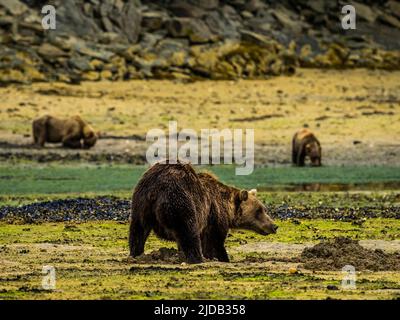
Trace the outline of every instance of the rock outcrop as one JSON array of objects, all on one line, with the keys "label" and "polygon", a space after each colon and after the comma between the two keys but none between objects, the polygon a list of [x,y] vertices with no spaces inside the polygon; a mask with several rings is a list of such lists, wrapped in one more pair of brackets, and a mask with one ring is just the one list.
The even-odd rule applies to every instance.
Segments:
[{"label": "rock outcrop", "polygon": [[[356,30],[344,30],[341,26],[341,9],[344,4],[340,1],[316,0],[285,0],[277,2],[263,0],[204,0],[200,1],[166,0],[56,0],[52,1],[34,0],[0,0],[0,83],[28,83],[34,81],[61,81],[71,83],[78,83],[83,80],[112,80],[154,78],[190,80],[205,78],[217,79],[260,78],[295,72],[297,67],[337,68],[348,68],[361,67],[400,70],[400,3],[393,0],[384,1],[361,0],[348,2],[356,8],[357,18]],[[56,30],[45,30],[42,26],[42,6],[52,4],[56,10]]]}]

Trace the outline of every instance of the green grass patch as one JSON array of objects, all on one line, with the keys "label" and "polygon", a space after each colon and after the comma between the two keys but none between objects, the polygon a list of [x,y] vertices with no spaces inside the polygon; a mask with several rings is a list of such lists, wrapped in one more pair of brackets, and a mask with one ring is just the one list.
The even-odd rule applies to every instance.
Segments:
[{"label": "green grass patch", "polygon": [[[246,231],[232,231],[226,243],[232,262],[228,263],[209,262],[199,265],[186,265],[158,262],[151,264],[133,264],[127,259],[128,251],[128,224],[115,222],[59,223],[48,223],[36,225],[13,225],[0,223],[0,260],[2,264],[0,271],[0,299],[325,299],[329,297],[344,299],[394,299],[399,297],[400,279],[398,272],[357,272],[357,290],[349,291],[340,290],[330,291],[326,287],[333,284],[340,288],[342,271],[322,271],[310,272],[299,267],[300,273],[292,274],[288,270],[298,264],[285,262],[267,263],[250,263],[242,259],[251,256],[276,256],[271,252],[253,252],[251,248],[260,248],[260,244],[277,243],[285,250],[285,244],[308,243],[316,243],[316,235],[325,237],[358,235],[358,239],[373,239],[388,240],[398,237],[399,221],[392,219],[368,219],[363,226],[354,226],[349,222],[325,221],[320,219],[308,221],[302,220],[300,226],[290,221],[278,221],[280,228],[278,234],[265,237]],[[57,279],[56,290],[48,291],[41,288],[43,265],[51,265],[55,267]],[[146,253],[164,247],[176,247],[174,243],[163,241],[151,235],[146,244]],[[284,258],[295,257],[300,252],[285,252]]]},{"label": "green grass patch", "polygon": [[[228,247],[233,247],[249,243],[267,241],[271,242],[296,243],[314,242],[325,239],[341,236],[349,237],[360,240],[370,239],[391,240],[400,238],[400,219],[375,218],[366,220],[363,225],[356,225],[351,222],[335,221],[320,219],[304,220],[294,223],[290,220],[276,220],[280,231],[275,235],[263,236],[250,231],[242,230],[231,230],[226,242]],[[99,222],[69,223],[56,223],[28,224],[19,225],[0,222],[0,245],[22,243],[46,243],[76,245],[89,245],[103,248],[112,247],[128,250],[128,222],[101,221]],[[146,251],[153,250],[163,247],[176,247],[175,243],[162,240],[152,234],[146,244]]]},{"label": "green grass patch", "polygon": [[[147,168],[144,166],[112,165],[89,166],[51,165],[42,166],[38,165],[22,165],[8,166],[2,165],[0,169],[0,195],[30,194],[79,193],[88,193],[121,192],[131,190]],[[377,182],[400,182],[400,169],[393,167],[371,167],[367,166],[351,167],[334,167],[306,168],[285,167],[273,168],[256,168],[252,174],[247,176],[235,176],[235,166],[211,166],[209,167],[200,167],[199,170],[206,169],[215,173],[223,182],[242,188],[257,188],[261,189],[275,186],[316,183],[327,184],[359,184]]]}]

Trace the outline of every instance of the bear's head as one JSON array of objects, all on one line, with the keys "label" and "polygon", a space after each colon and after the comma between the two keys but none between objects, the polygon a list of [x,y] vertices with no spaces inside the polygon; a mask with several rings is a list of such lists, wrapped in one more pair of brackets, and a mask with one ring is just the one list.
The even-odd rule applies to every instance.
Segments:
[{"label": "bear's head", "polygon": [[316,141],[306,144],[305,148],[306,156],[308,156],[310,159],[312,167],[313,166],[321,166],[321,147]]},{"label": "bear's head", "polygon": [[88,125],[86,125],[83,129],[83,147],[86,149],[88,149],[94,146],[97,141],[98,137],[98,135],[93,129],[93,128]]},{"label": "bear's head", "polygon": [[263,235],[267,235],[272,233],[276,233],[278,226],[274,224],[272,218],[267,214],[267,210],[260,200],[257,199],[256,194],[256,190],[254,189],[249,191],[243,190],[237,192],[236,198],[237,206],[236,219],[235,224],[237,228],[242,228],[254,231],[258,233]]}]

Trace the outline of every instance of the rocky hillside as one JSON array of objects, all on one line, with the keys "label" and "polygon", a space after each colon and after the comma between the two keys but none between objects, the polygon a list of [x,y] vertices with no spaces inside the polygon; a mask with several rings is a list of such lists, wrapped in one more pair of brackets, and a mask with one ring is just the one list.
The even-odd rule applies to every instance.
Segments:
[{"label": "rocky hillside", "polygon": [[[0,0],[0,83],[28,83],[34,81],[61,81],[78,84],[81,80],[163,78],[188,80],[203,78],[220,79],[255,78],[294,73],[297,67],[340,68],[364,67],[371,68],[400,69],[400,2],[393,0],[336,1],[328,0],[285,0],[281,1],[265,0],[187,0],[141,0],[56,0],[52,1],[36,0]],[[341,26],[341,8],[350,2],[356,9],[357,19],[356,30],[343,30]],[[52,4],[56,9],[56,30],[44,30],[42,26],[42,6]]]}]

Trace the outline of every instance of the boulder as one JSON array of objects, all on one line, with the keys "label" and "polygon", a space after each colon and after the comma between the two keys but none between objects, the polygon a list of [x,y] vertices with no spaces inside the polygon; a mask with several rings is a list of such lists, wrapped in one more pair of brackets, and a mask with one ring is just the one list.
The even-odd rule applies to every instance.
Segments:
[{"label": "boulder", "polygon": [[140,42],[141,47],[145,50],[150,50],[154,48],[159,40],[160,40],[164,37],[162,35],[154,33],[150,33],[146,32],[141,35]]},{"label": "boulder", "polygon": [[398,19],[394,16],[384,13],[383,13],[378,16],[378,20],[383,23],[387,25],[391,26],[395,28],[400,29],[400,20]]},{"label": "boulder", "polygon": [[98,72],[94,71],[90,71],[82,73],[82,77],[81,75],[82,80],[87,81],[96,81],[100,80],[100,74]]},{"label": "boulder", "polygon": [[216,9],[219,7],[220,3],[220,1],[218,0],[200,0],[202,1],[194,0],[188,0],[188,2],[194,5],[196,5],[204,9],[210,10],[212,9]]},{"label": "boulder", "polygon": [[281,28],[288,29],[298,34],[300,34],[302,30],[302,26],[303,24],[302,22],[294,12],[291,12],[286,9],[282,7],[278,7],[280,8],[270,10],[271,13],[274,17],[279,23],[281,27]]},{"label": "boulder", "polygon": [[310,8],[311,8],[313,12],[317,12],[319,14],[324,14],[325,12],[325,3],[327,3],[323,0],[310,0],[306,2],[306,5]]},{"label": "boulder", "polygon": [[399,2],[394,0],[391,0],[387,2],[387,6],[389,11],[398,18],[400,19],[400,4]]},{"label": "boulder", "polygon": [[104,70],[100,72],[100,78],[103,80],[112,80],[112,76],[113,76],[112,72],[108,70]]},{"label": "boulder", "polygon": [[357,18],[361,18],[361,20],[364,20],[370,23],[373,23],[376,19],[378,15],[374,9],[369,6],[358,2],[352,1],[350,4],[354,6],[355,10],[356,10]]},{"label": "boulder", "polygon": [[243,41],[259,45],[259,46],[266,47],[272,50],[276,43],[270,38],[261,34],[247,30],[241,30],[240,32],[242,41]]},{"label": "boulder", "polygon": [[98,71],[102,70],[104,66],[104,62],[100,60],[96,59],[92,59],[89,63],[91,67],[91,70],[95,70]]},{"label": "boulder", "polygon": [[[61,1],[57,8],[57,27],[55,32],[71,35],[83,38],[95,38],[104,31],[120,33],[125,39],[131,43],[136,43],[140,32],[141,16],[136,1],[131,0],[123,2],[102,1],[100,5],[94,8],[87,3],[84,4],[79,1],[69,0]],[[94,19],[91,15],[99,14],[99,19]]]},{"label": "boulder", "polygon": [[204,23],[205,22],[211,32],[216,35],[221,39],[227,40],[228,39],[237,39],[241,36],[236,25],[233,21],[229,19],[222,13],[216,10],[208,12],[203,18]]},{"label": "boulder", "polygon": [[54,60],[61,57],[65,57],[70,55],[61,49],[49,43],[42,43],[38,49],[37,51],[39,55],[43,57],[45,59],[53,61]]},{"label": "boulder", "polygon": [[252,13],[257,12],[257,11],[265,8],[266,6],[266,5],[263,1],[259,0],[248,0],[250,1],[246,1],[246,3],[244,6],[244,10],[245,10]]},{"label": "boulder", "polygon": [[88,36],[93,37],[101,32],[101,28],[97,26],[94,20],[87,17],[83,12],[83,7],[82,9],[76,1],[70,0],[66,0],[61,2],[57,7],[57,23],[55,33],[58,33],[70,35],[74,35],[80,37],[86,37]]},{"label": "boulder", "polygon": [[79,38],[69,37],[63,41],[64,48],[67,48],[72,51],[75,51],[81,54],[107,62],[115,55],[113,52],[102,49],[101,47],[95,44],[91,44]]},{"label": "boulder", "polygon": [[205,10],[199,6],[195,4],[191,4],[190,2],[182,0],[173,0],[169,6],[168,7],[169,11],[175,16],[180,17],[201,18],[204,14]]},{"label": "boulder", "polygon": [[123,7],[121,11],[116,15],[116,20],[121,22],[121,29],[122,33],[126,35],[127,38],[130,43],[136,43],[138,39],[140,32],[141,20],[141,16],[138,8],[135,4],[135,2],[131,0],[126,3]]},{"label": "boulder", "polygon": [[30,9],[26,6],[23,2],[14,0],[0,0],[0,7],[4,8],[8,13],[14,16],[18,16],[23,14]]},{"label": "boulder", "polygon": [[90,64],[90,60],[89,57],[85,56],[72,56],[68,61],[68,65],[73,69],[77,69],[77,70],[85,72],[94,70],[93,66]]},{"label": "boulder", "polygon": [[221,9],[221,12],[225,19],[226,19],[239,26],[242,20],[241,16],[239,14],[232,6],[228,5],[223,5]]},{"label": "boulder", "polygon": [[174,18],[166,21],[166,28],[170,36],[180,38],[188,38],[191,43],[203,43],[212,42],[217,40],[217,36],[213,34],[205,23],[205,22],[199,19],[187,18]]},{"label": "boulder", "polygon": [[142,13],[141,27],[147,30],[148,31],[153,31],[161,29],[163,26],[164,21],[168,16],[164,13],[160,11],[150,11]]},{"label": "boulder", "polygon": [[180,41],[176,39],[167,38],[160,41],[154,49],[154,50],[159,57],[167,61],[168,65],[178,66],[182,66],[186,65],[189,53],[189,45],[188,41],[183,41],[185,40]]}]

